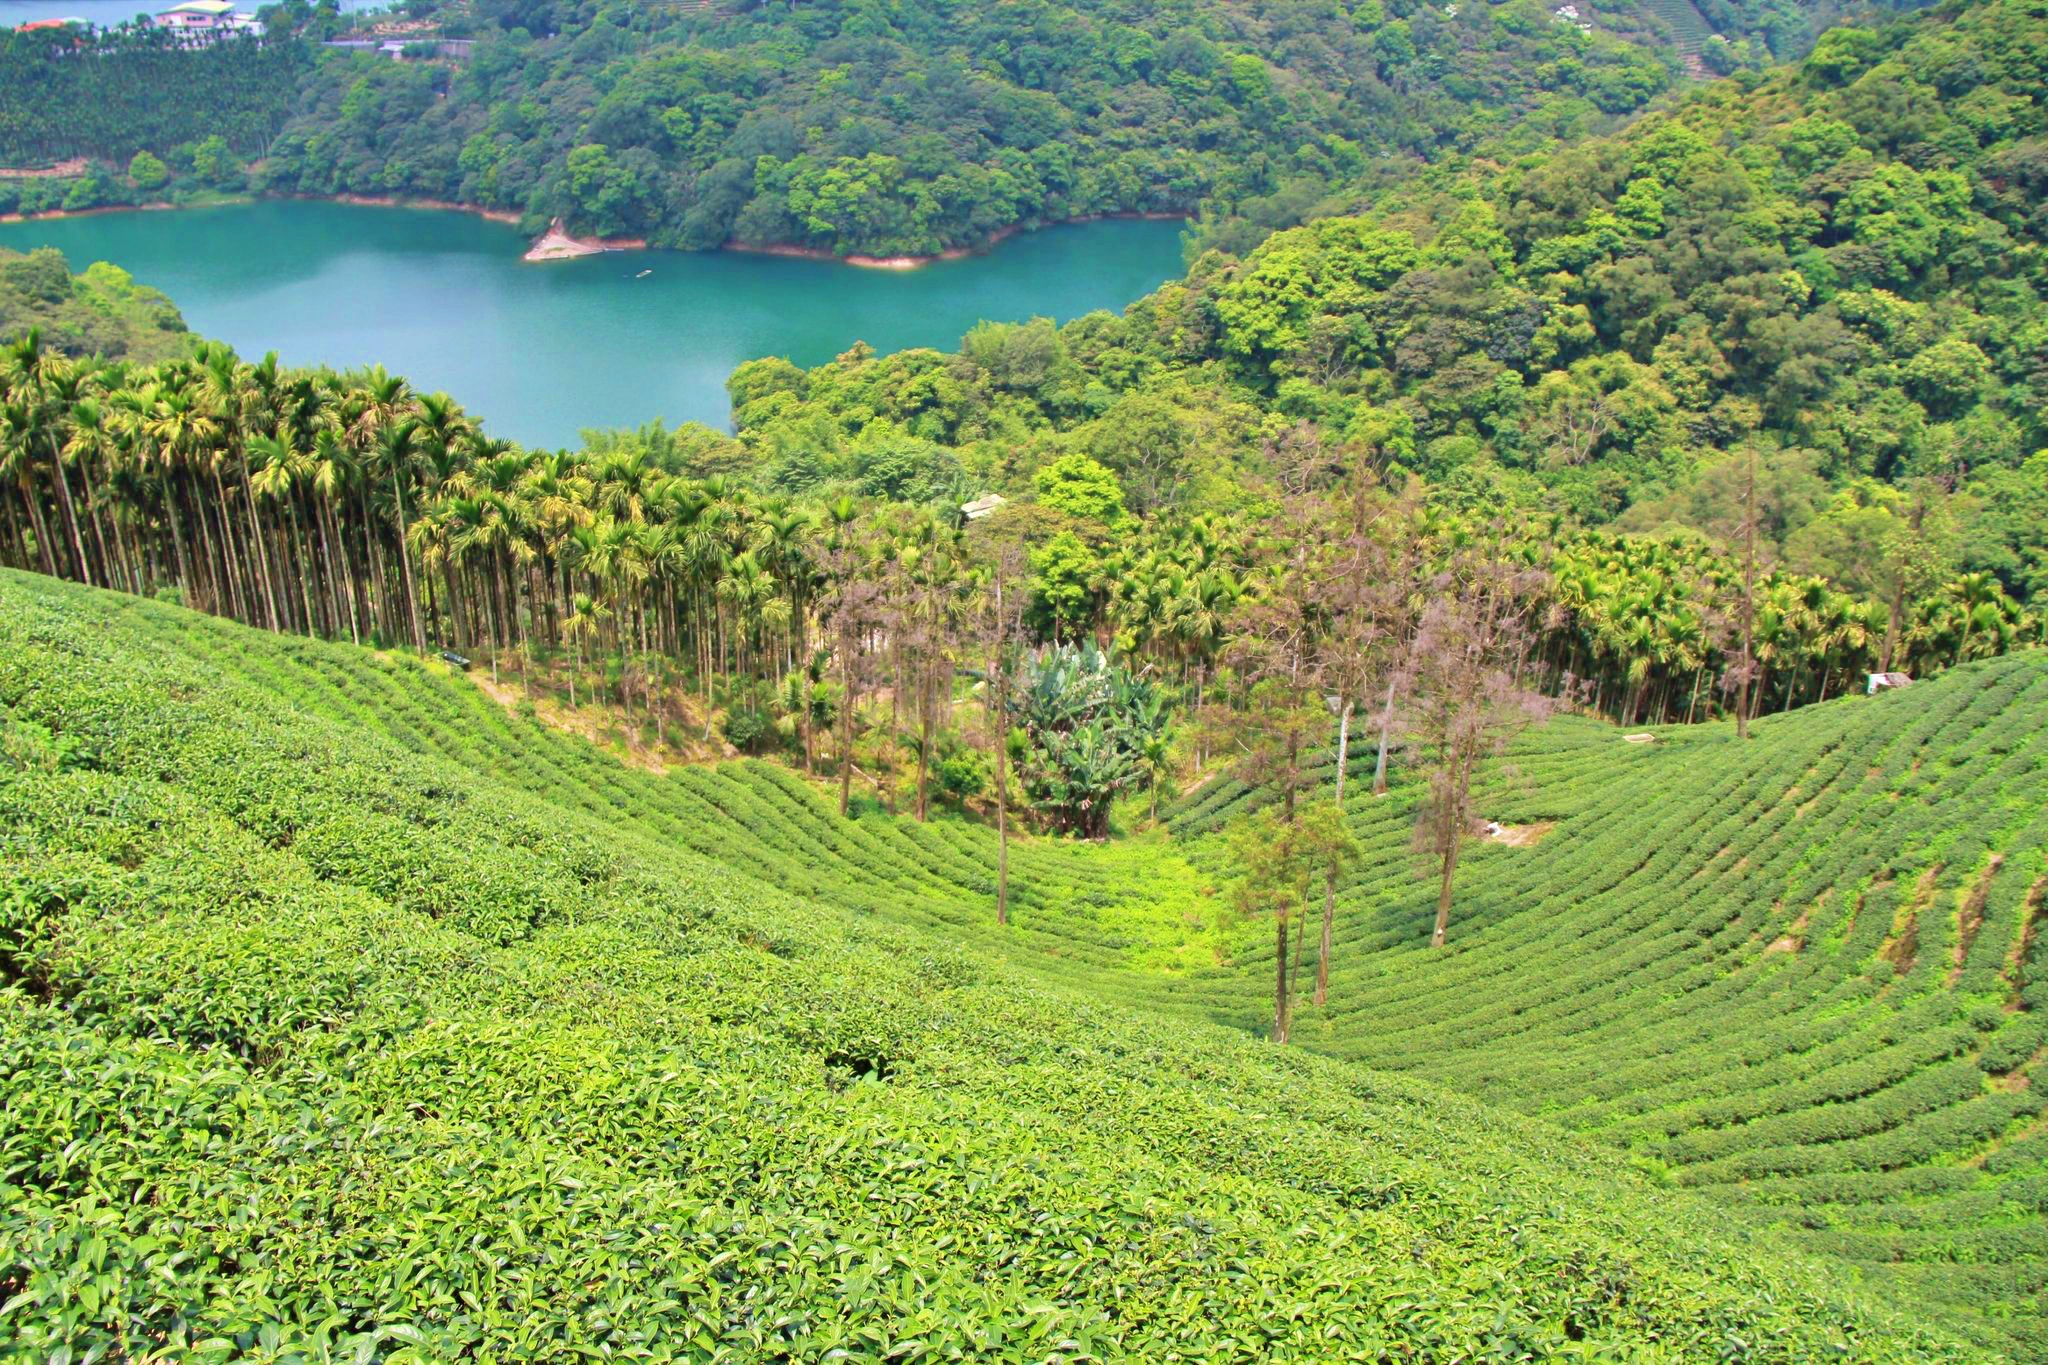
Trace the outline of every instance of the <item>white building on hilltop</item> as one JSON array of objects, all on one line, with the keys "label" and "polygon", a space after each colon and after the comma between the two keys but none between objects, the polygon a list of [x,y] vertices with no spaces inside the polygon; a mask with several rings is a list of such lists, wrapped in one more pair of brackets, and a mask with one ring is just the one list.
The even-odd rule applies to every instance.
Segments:
[{"label": "white building on hilltop", "polygon": [[258,21],[253,13],[237,12],[231,0],[184,0],[153,17],[156,26],[184,31],[209,32],[257,28]]}]

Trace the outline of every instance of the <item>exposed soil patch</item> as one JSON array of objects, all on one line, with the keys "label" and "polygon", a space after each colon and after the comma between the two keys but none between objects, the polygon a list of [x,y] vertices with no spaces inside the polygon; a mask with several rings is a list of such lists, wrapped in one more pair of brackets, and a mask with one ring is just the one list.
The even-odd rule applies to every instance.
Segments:
[{"label": "exposed soil patch", "polygon": [[2020,993],[2026,983],[2026,970],[2031,964],[2040,920],[2044,907],[2044,898],[2048,898],[2048,877],[2042,877],[2031,885],[2023,901],[2021,930],[2003,968],[2003,975],[2012,991],[2005,1007],[2007,1013],[2017,1012],[2022,1006]]},{"label": "exposed soil patch", "polygon": [[1958,910],[1957,936],[1946,984],[1952,989],[1960,979],[1966,956],[1984,922],[1986,903],[1991,882],[2004,863],[2004,854],[1993,854]]},{"label": "exposed soil patch", "polygon": [[1902,903],[1896,912],[1891,932],[1879,950],[1879,957],[1892,963],[1898,976],[1906,976],[1915,964],[1919,945],[1919,920],[1921,913],[1932,905],[1936,881],[1943,865],[1937,864],[1924,872],[1911,897]]},{"label": "exposed soil patch", "polygon": [[1775,953],[1794,953],[1803,950],[1806,939],[1806,932],[1815,911],[1824,906],[1833,893],[1832,887],[1823,890],[1807,908],[1803,910],[1787,927],[1786,932],[1763,949],[1766,956]]},{"label": "exposed soil patch", "polygon": [[668,727],[667,744],[652,745],[641,739],[638,722],[625,723],[612,706],[570,707],[548,697],[533,698],[513,677],[494,682],[485,671],[466,675],[482,692],[510,711],[517,711],[522,703],[531,702],[535,718],[544,725],[610,751],[632,766],[660,775],[677,764],[716,762],[740,757],[739,751],[719,740],[697,741],[702,729],[702,716],[692,719],[687,709]]},{"label": "exposed soil patch", "polygon": [[1497,822],[1489,822],[1485,836],[1492,841],[1514,847],[1531,847],[1549,834],[1556,826],[1556,821],[1540,821],[1524,825],[1508,825]]}]

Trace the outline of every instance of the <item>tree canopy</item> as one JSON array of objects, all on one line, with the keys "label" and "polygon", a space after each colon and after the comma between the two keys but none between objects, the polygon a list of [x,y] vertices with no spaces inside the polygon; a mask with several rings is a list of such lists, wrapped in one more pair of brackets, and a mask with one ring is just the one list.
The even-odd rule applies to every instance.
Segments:
[{"label": "tree canopy", "polygon": [[839,254],[921,254],[983,242],[1008,227],[1112,213],[1189,213],[1205,202],[1286,217],[1380,154],[1429,157],[1528,119],[1543,129],[1579,128],[1637,109],[1674,79],[1675,59],[1659,55],[1633,6],[1602,7],[1591,32],[1557,22],[1537,0],[1455,7],[1376,0],[1290,0],[1250,7],[1203,0],[1042,0],[971,6],[831,0],[797,5],[638,6],[604,0],[498,0],[477,6],[426,6],[447,32],[473,35],[472,58],[456,67],[350,55],[324,58],[269,156],[262,184],[300,192],[394,194],[483,205],[669,246],[796,245]]}]

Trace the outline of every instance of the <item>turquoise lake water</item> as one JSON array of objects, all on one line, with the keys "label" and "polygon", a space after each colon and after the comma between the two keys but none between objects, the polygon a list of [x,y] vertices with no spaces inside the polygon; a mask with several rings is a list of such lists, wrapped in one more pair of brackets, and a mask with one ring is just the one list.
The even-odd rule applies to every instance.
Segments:
[{"label": "turquoise lake water", "polygon": [[1182,272],[1178,222],[1115,220],[1050,228],[1010,238],[988,253],[898,273],[825,262],[727,253],[630,252],[542,264],[521,261],[525,240],[511,227],[460,213],[273,200],[200,210],[108,214],[0,225],[0,248],[56,246],[76,269],[106,259],[172,296],[190,327],[253,357],[274,349],[286,364],[383,365],[425,389],[444,390],[484,420],[490,433],[534,445],[574,445],[581,429],[695,420],[724,428],[730,418],[724,381],[741,360],[772,354],[815,365],[863,340],[881,352],[923,345],[951,349],[977,320],[1069,319],[1099,308],[1118,309]]}]

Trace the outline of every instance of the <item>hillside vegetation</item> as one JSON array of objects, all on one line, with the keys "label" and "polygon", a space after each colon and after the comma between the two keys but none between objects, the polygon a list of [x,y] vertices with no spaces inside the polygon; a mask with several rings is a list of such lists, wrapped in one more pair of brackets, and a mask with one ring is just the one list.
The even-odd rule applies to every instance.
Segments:
[{"label": "hillside vegetation", "polygon": [[[1059,454],[1085,453],[1111,468],[1138,510],[1207,511],[1242,506],[1244,485],[1271,478],[1273,449],[1297,426],[1379,468],[1422,473],[1448,502],[1487,508],[1522,505],[1645,529],[1726,521],[1740,453],[1759,452],[1770,538],[1790,537],[1846,489],[1845,515],[1924,478],[2042,516],[2042,475],[2014,476],[2048,441],[2048,303],[2048,159],[2048,16],[2036,0],[1953,4],[1879,29],[1839,28],[1796,65],[1705,86],[1607,138],[1421,176],[1377,193],[1357,216],[1327,218],[1198,260],[1186,277],[1115,315],[975,329],[956,354],[917,349],[880,357],[861,347],[808,372],[771,358],[740,367],[730,383],[741,444],[772,486],[799,492],[889,450],[900,459],[955,460],[986,485],[1013,490]],[[2009,528],[1980,550],[2013,592],[2047,571],[2031,529]]]},{"label": "hillside vegetation", "polygon": [[37,165],[85,154],[125,168],[138,151],[165,156],[211,139],[242,156],[260,155],[289,111],[297,83],[310,58],[302,45],[237,34],[226,40],[195,45],[172,29],[126,26],[89,36],[76,27],[23,31],[7,26],[0,41],[0,166]]},{"label": "hillside vegetation", "polygon": [[101,261],[74,275],[62,253],[44,247],[25,254],[0,249],[0,338],[15,337],[34,329],[55,349],[75,356],[99,356],[109,360],[153,362],[191,354],[195,343],[174,303],[158,290],[139,285],[121,268]]},{"label": "hillside vegetation", "polygon": [[[1341,892],[1328,1008],[1296,1016],[1294,1038],[1320,1051],[1436,1080],[1619,1146],[1674,1185],[1709,1192],[1747,1222],[1791,1228],[1805,1248],[1851,1260],[1893,1299],[1968,1314],[1972,1333],[2025,1359],[2048,1359],[2048,1137],[2040,1070],[2048,1023],[2039,941],[2048,867],[2048,662],[2038,651],[1874,698],[1854,697],[1763,722],[1746,748],[1726,726],[1659,729],[1652,744],[1627,744],[1608,726],[1558,724],[1525,744],[1480,803],[1487,816],[1538,837],[1527,847],[1476,841],[1461,926],[1447,954],[1425,947],[1433,889],[1408,869],[1416,788],[1349,804],[1361,868]],[[1199,989],[1215,1015],[1253,1027],[1270,1016],[1270,967],[1243,960],[1228,981],[1213,973]],[[1184,841],[1226,822],[1252,797],[1228,782],[1193,796],[1173,820]]]},{"label": "hillside vegetation", "polygon": [[394,193],[567,218],[577,229],[699,250],[736,242],[888,256],[976,244],[1011,226],[1109,213],[1190,211],[1210,197],[1225,203],[1275,196],[1305,205],[1382,154],[1428,155],[1531,119],[1531,133],[1566,131],[1638,108],[1672,78],[1632,4],[1586,5],[1591,31],[1557,21],[1535,0],[1454,9],[1418,4],[1118,0],[994,5],[813,3],[650,6],[545,0],[417,7],[478,45],[465,64],[394,63],[377,56],[323,58],[255,182],[308,193]]},{"label": "hillside vegetation", "polygon": [[[548,803],[420,748],[490,752],[511,740],[538,764],[563,751],[528,722],[445,724],[465,686],[356,649],[261,636],[168,608],[9,573],[0,579],[0,830],[5,986],[0,992],[0,1268],[9,1359],[101,1352],[139,1359],[531,1359],[576,1351],[687,1359],[1414,1359],[1526,1357],[1968,1359],[1973,1350],[1898,1327],[1763,1234],[1725,1241],[1725,1215],[1689,1195],[1659,1190],[1556,1130],[1338,1061],[1277,1053],[1226,1029],[1150,1017],[972,950],[971,937],[895,925],[673,846],[657,816],[595,820],[577,806],[685,787],[586,758]],[[899,838],[818,821],[855,867],[878,869]],[[730,836],[747,822],[678,795],[672,816]]]},{"label": "hillside vegetation", "polygon": [[[2047,1137],[2033,1080],[2045,1034],[2033,966],[2042,896],[2048,668],[2028,654],[1879,699],[1854,698],[1759,723],[1753,747],[1737,750],[1726,726],[1664,730],[1652,745],[1624,745],[1607,726],[1560,721],[1485,785],[1488,814],[1542,833],[1530,847],[1482,846],[1472,854],[1449,956],[1423,949],[1432,896],[1406,851],[1416,787],[1349,804],[1362,870],[1342,887],[1329,1007],[1300,1006],[1294,1036],[1312,1050],[1375,1066],[1344,1084],[1404,1069],[1622,1148],[1635,1171],[1608,1166],[1566,1204],[1578,1215],[1658,1183],[1657,1204],[1621,1216],[1658,1227],[1696,1193],[1721,1205],[1712,1217],[1850,1264],[1921,1321],[1953,1321],[2017,1359],[2040,1359]],[[725,887],[715,914],[676,891],[624,917],[645,929],[682,915],[720,943],[737,934],[749,982],[798,939],[797,965],[711,1012],[808,1041],[813,1062],[953,1087],[963,1066],[1004,1092],[1006,1071],[979,1072],[953,1050],[996,1044],[930,1037],[923,1013],[988,1020],[1002,1055],[1037,1079],[1035,1056],[1135,1058],[1095,1093],[1092,1124],[1152,1114],[1161,1061],[1224,1045],[1197,1017],[1260,1031],[1270,1017],[1270,949],[1232,920],[1218,830],[1250,797],[1237,783],[1212,783],[1175,814],[1176,842],[1103,848],[1037,839],[1012,846],[1013,930],[994,930],[988,830],[955,820],[837,819],[817,788],[768,764],[645,773],[500,706],[463,681],[396,656],[273,637],[177,610],[16,576],[7,580],[10,746],[20,756],[23,723],[50,724],[72,781],[124,767],[102,706],[155,714],[117,681],[149,656],[153,690],[276,721],[284,742],[345,787],[388,769],[466,803],[492,799],[551,830],[453,811],[416,793],[328,798],[369,813],[311,822],[280,772],[185,713],[262,837],[265,868],[299,861],[507,947],[527,983],[543,948],[626,932],[585,898],[622,895],[610,878],[560,864],[570,831],[599,830],[635,876]],[[342,986],[221,986],[241,919],[196,903],[167,926],[134,902],[121,924],[160,950],[206,931],[136,992],[171,992],[200,1018],[251,1010],[264,1047],[306,1049],[308,1020],[330,1034],[379,997],[358,966]],[[1332,1118],[1292,1109],[1342,1071],[1240,1051],[1170,1103],[1190,1103],[1220,1074],[1287,1072],[1278,1092],[1228,1101],[1265,1115],[1284,1093],[1296,1135]],[[35,914],[64,916],[26,941],[59,945],[104,913],[91,857],[30,883]],[[664,959],[630,935],[611,949],[634,965],[621,983],[530,986],[639,1021],[679,1010],[629,990]],[[52,787],[34,785],[9,809],[31,866],[50,853]],[[936,955],[952,985],[1026,993],[1030,1007],[965,999],[903,974],[918,954]],[[137,858],[133,821],[86,841],[118,862]],[[740,990],[696,962],[691,991]],[[311,930],[295,918],[265,953],[290,962],[283,941]],[[887,967],[834,940],[881,944]],[[152,793],[177,762],[150,760]],[[209,1022],[186,1041],[221,1038]]]}]

